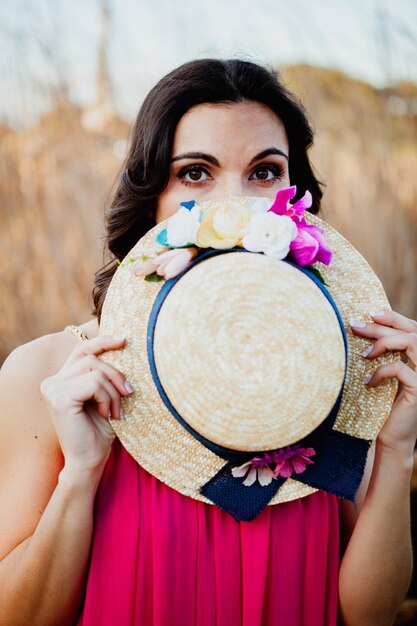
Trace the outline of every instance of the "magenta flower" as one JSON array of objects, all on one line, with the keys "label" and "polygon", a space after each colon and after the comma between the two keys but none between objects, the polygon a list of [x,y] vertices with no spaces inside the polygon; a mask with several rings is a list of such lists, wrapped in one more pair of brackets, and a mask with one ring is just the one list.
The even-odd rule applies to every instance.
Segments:
[{"label": "magenta flower", "polygon": [[274,472],[274,476],[279,476],[287,478],[291,476],[293,472],[299,474],[305,471],[306,465],[315,463],[309,457],[315,455],[315,450],[312,448],[303,448],[297,444],[293,446],[288,446],[273,453],[276,464]]},{"label": "magenta flower", "polygon": [[291,242],[288,257],[293,259],[298,265],[303,266],[315,263],[317,260],[329,266],[332,259],[332,252],[324,236],[324,231],[320,227],[307,224],[302,215],[306,209],[310,208],[312,204],[312,194],[307,190],[303,197],[293,204],[288,203],[296,194],[296,186],[292,186],[278,191],[273,204],[268,211],[280,215],[285,215],[290,217],[296,224],[298,231],[298,236]]},{"label": "magenta flower", "polygon": [[319,261],[327,265],[330,264],[333,255],[328,243],[325,238],[323,229],[314,225],[308,225],[302,217],[298,223],[297,221],[298,235],[291,243],[290,246],[289,258],[292,258],[298,265],[303,266]]},{"label": "magenta flower", "polygon": [[297,225],[301,218],[302,213],[312,205],[312,194],[307,190],[303,197],[293,204],[289,204],[289,202],[296,194],[296,186],[280,189],[277,193],[273,204],[268,211],[276,214],[290,216]]},{"label": "magenta flower", "polygon": [[[242,482],[246,486],[250,486],[258,480],[261,486],[267,485],[279,476],[287,478],[294,473],[299,474],[306,470],[306,465],[315,463],[309,457],[315,455],[314,448],[302,448],[300,445],[296,444],[269,453],[265,452],[261,457],[255,457],[238,467],[232,469],[232,475],[235,477],[242,477],[247,474],[246,479]],[[275,463],[275,468],[270,467]]]}]

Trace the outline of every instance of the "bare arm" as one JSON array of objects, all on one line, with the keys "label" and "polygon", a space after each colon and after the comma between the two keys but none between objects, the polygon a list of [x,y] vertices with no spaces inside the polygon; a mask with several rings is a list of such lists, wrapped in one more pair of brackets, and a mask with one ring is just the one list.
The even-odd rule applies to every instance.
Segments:
[{"label": "bare arm", "polygon": [[74,623],[80,606],[92,534],[94,496],[98,481],[96,477],[88,478],[70,476],[64,469],[60,474],[58,483],[34,533],[8,554],[0,563],[0,622],[1,626],[40,625],[45,626],[50,624],[69,625]]},{"label": "bare arm", "polygon": [[389,309],[381,313],[370,313],[377,321],[352,328],[355,334],[376,340],[370,353],[362,355],[371,360],[391,350],[401,351],[405,359],[383,364],[375,369],[371,379],[366,382],[371,387],[375,387],[387,379],[396,377],[399,383],[397,394],[388,417],[377,438],[371,479],[351,537],[341,564],[339,583],[339,598],[343,626],[391,626],[410,583],[412,572],[412,553],[410,519],[410,485],[413,467],[413,452],[417,437],[417,322]]},{"label": "bare arm", "polygon": [[[123,386],[124,378],[91,354],[100,354],[99,343],[111,342],[98,337],[75,347],[73,337],[61,338],[51,335],[21,347],[8,358],[0,373],[1,414],[0,419],[0,605],[0,626],[73,625],[80,608],[92,535],[94,496],[115,435],[104,417],[111,412],[118,417],[121,394],[127,393]],[[57,353],[67,355],[74,349],[59,372]],[[123,342],[111,340],[113,347],[120,347]]]},{"label": "bare arm", "polygon": [[413,451],[405,449],[402,453],[384,448],[377,439],[374,463],[369,486],[354,529],[341,563],[339,581],[339,593],[340,607],[343,626],[392,626],[399,606],[405,595],[410,583],[412,568],[412,556],[410,522],[410,485],[413,463]]}]

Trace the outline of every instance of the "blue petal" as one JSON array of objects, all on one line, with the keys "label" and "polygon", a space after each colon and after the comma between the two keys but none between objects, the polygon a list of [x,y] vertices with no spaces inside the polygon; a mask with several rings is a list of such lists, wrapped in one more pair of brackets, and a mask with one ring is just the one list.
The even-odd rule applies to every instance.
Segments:
[{"label": "blue petal", "polygon": [[167,229],[165,228],[157,235],[156,240],[158,243],[166,247],[170,248],[171,246],[168,244],[167,239]]},{"label": "blue petal", "polygon": [[189,201],[181,202],[180,205],[181,206],[189,210],[191,210],[194,206],[197,203],[193,200]]}]

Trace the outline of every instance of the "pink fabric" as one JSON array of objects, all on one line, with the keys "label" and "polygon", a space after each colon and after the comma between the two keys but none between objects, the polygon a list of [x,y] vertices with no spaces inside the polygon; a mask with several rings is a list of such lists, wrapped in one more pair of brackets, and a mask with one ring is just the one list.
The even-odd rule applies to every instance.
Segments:
[{"label": "pink fabric", "polygon": [[182,495],[158,480],[137,464],[116,438],[96,496],[94,537],[84,605],[78,626],[336,626],[339,558],[339,534],[338,497],[319,491],[307,497],[279,505],[267,506],[253,522],[237,522],[228,514],[216,507]]}]

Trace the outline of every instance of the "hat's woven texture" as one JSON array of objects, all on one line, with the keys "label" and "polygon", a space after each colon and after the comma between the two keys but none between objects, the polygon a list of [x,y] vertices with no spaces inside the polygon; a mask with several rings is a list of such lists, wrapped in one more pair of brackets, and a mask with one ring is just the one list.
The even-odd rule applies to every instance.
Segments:
[{"label": "hat's woven texture", "polygon": [[[338,321],[331,305],[314,283],[295,267],[260,254],[238,254],[230,253],[210,258],[197,265],[181,278],[167,296],[156,323],[154,348],[156,368],[164,390],[183,419],[203,436],[220,445],[239,450],[255,451],[282,447],[296,442],[316,428],[333,407],[343,381],[345,366],[344,344]],[[327,373],[326,379],[317,374],[324,369]],[[227,280],[227,293],[220,287]],[[210,406],[209,421],[206,408]]]},{"label": "hat's woven texture", "polygon": [[[327,416],[339,392],[344,373],[344,350],[341,332],[332,307],[314,283],[291,265],[259,254],[226,252],[195,265],[178,280],[162,305],[155,327],[154,353],[159,379],[174,407],[187,423],[213,442],[239,450],[265,450],[284,446],[297,441],[310,432]],[[148,319],[162,284],[148,282],[120,266],[112,279],[102,311],[100,334],[127,335],[125,349],[103,353],[100,357],[125,373],[136,392],[122,401],[126,420],[110,420],[115,432],[128,451],[146,470],[182,494],[213,504],[198,491],[224,466],[224,459],[213,453],[181,426],[165,405],[155,385],[148,360],[147,343]],[[362,358],[361,353],[370,342],[351,333],[348,320],[353,317],[371,321],[369,310],[390,308],[381,283],[361,254],[332,227],[316,216],[305,211],[306,222],[322,227],[333,253],[331,266],[316,263],[341,314],[347,334],[349,355],[343,396],[334,429],[367,440],[375,439],[390,411],[398,385],[395,379],[385,380],[375,388],[368,388],[363,381],[379,365],[400,357],[390,353],[372,361]],[[308,495],[317,490],[289,477],[268,504],[275,504]],[[154,239],[166,225],[165,220],[147,233],[125,257],[163,249]],[[204,207],[215,205],[219,200],[204,203]],[[209,405],[211,419],[206,418]]]}]

